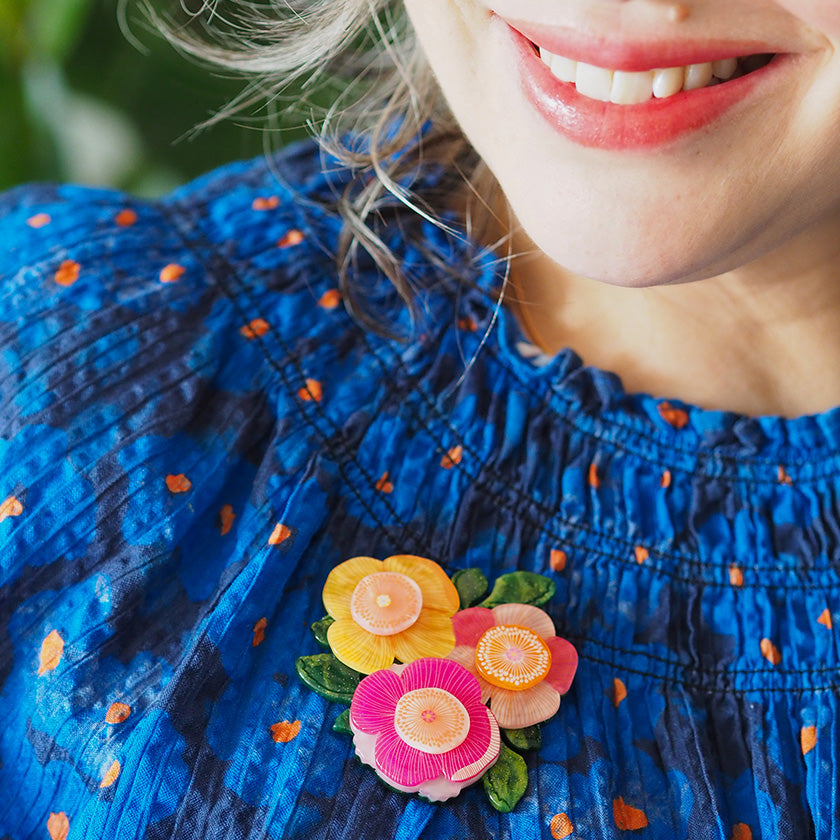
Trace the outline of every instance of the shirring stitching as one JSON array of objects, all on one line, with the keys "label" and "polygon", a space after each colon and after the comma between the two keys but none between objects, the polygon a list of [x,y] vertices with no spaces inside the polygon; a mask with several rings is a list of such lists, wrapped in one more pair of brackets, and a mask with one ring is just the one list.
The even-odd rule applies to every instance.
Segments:
[{"label": "shirring stitching", "polygon": [[[302,416],[316,431],[326,450],[341,464],[356,468],[374,492],[373,500],[382,503],[398,527],[430,556],[432,554],[422,539],[375,488],[376,480],[358,461],[358,453],[350,453],[345,449],[333,445],[328,437],[308,415],[302,402],[288,380],[281,364],[274,357],[266,343],[258,335],[257,340],[266,359],[280,375],[289,395],[294,399]],[[542,510],[547,519],[556,519],[557,513],[549,510],[540,502],[524,494],[516,487],[508,484],[478,456],[475,461],[510,493],[519,496],[519,503],[515,504],[497,493],[478,475],[473,476],[462,464],[452,465],[464,473],[467,479],[491,493],[494,500],[509,511],[515,511],[523,505],[532,505]],[[201,230],[197,230],[201,245],[224,263],[230,277],[246,300],[253,303],[249,290],[236,271],[217,251]],[[732,585],[722,581],[686,576],[649,563],[648,569],[686,583],[697,583],[725,588]],[[424,389],[418,386],[416,390],[422,397],[430,412],[439,423],[447,428],[464,444],[461,433],[444,416]],[[677,563],[702,569],[713,567],[728,568],[733,564],[719,563],[705,563],[694,558],[657,551],[653,551],[651,555],[674,559]],[[350,326],[357,331],[361,339],[378,363],[383,373],[391,372],[387,361],[373,344],[367,334],[351,321]],[[568,540],[548,528],[547,524],[537,522],[522,512],[518,512],[533,529],[565,544]],[[272,334],[293,364],[301,382],[305,382],[305,374],[298,361],[298,355],[288,350],[276,330],[271,329]],[[388,529],[360,493],[357,487],[346,476],[351,491],[380,527]],[[604,539],[605,535],[579,524],[563,520],[564,527],[583,533],[593,538]],[[228,297],[245,324],[247,317],[235,299],[218,277],[211,275],[219,288]],[[409,380],[415,380],[421,377],[409,374],[402,359],[391,349],[392,360]],[[341,430],[316,402],[314,408],[337,433],[338,439],[342,439]],[[442,452],[447,451],[423,419],[416,418]],[[563,421],[582,434],[596,440],[602,440],[598,436],[581,429],[566,417],[556,415]],[[600,550],[601,554],[633,568],[633,560]],[[813,588],[813,584],[782,584],[776,587],[792,590]],[[492,354],[497,363],[519,383],[525,385],[496,355]],[[184,241],[188,248],[202,263],[206,263],[189,241]],[[192,234],[176,224],[176,229],[184,239]],[[741,588],[763,588],[758,584],[744,582]],[[755,571],[767,571],[769,567],[755,567]],[[634,547],[633,542],[626,542],[628,550]],[[631,455],[636,454],[620,447]],[[777,567],[774,571],[786,571]],[[738,567],[744,570],[752,567]],[[469,451],[475,453],[470,446]]]},{"label": "shirring stitching", "polygon": [[[258,336],[257,340],[266,359],[279,374],[288,394],[297,402],[299,414],[315,431],[324,447],[335,459],[340,470],[344,473],[343,466],[355,466],[366,481],[369,489],[375,481],[357,459],[357,454],[349,452],[345,447],[333,446],[330,440],[308,414],[302,401],[288,379],[282,365],[274,357],[269,348]],[[787,675],[811,675],[829,672],[836,672],[838,668],[808,669],[799,670],[739,669],[726,671],[702,668],[637,652],[623,650],[598,641],[572,636],[582,643],[589,643],[629,655],[641,656],[646,659],[661,662],[670,670],[677,669],[711,677],[725,678],[732,676],[768,673],[777,673]],[[751,691],[804,692],[819,690],[832,690],[837,687],[834,683],[821,687],[762,687],[758,689],[736,689],[678,680],[671,674],[663,675],[622,666],[591,655],[584,651],[581,658],[594,662],[621,668],[628,672],[679,684],[684,687],[716,692],[747,693]],[[199,243],[229,270],[229,277],[233,285],[238,288],[245,300],[253,303],[246,286],[232,265],[220,255],[200,229]],[[181,227],[174,207],[171,213],[162,209],[163,214],[171,219],[173,226],[192,254],[208,268],[204,255],[199,253],[190,240],[194,232]],[[378,494],[373,498],[383,503],[395,522],[421,546],[423,542],[413,533],[409,524]],[[243,323],[247,322],[247,317],[231,292],[216,274],[208,272],[208,276],[229,300],[234,308],[243,318]],[[285,352],[301,381],[305,383],[305,374],[300,365],[299,354],[289,351],[275,329],[271,333]],[[447,422],[436,406],[423,389],[418,388],[436,420],[447,426],[462,440],[456,428]],[[362,495],[345,474],[348,486],[351,491],[380,527],[386,529],[385,525],[368,505]],[[381,368],[385,369],[385,361],[372,345],[364,331],[358,330],[365,344],[372,352]],[[316,402],[315,408],[325,421],[337,432],[341,431]],[[520,514],[539,531],[549,536],[553,534],[526,515]],[[517,490],[522,505],[537,503]],[[507,499],[494,494],[494,498],[510,510],[512,506]],[[397,364],[404,374],[408,375],[404,364],[397,354],[393,354]],[[434,439],[430,428],[421,420],[422,427]],[[486,483],[475,478],[475,482],[482,486]],[[465,470],[466,478],[471,478],[470,474]],[[479,461],[486,469],[486,462]],[[689,578],[686,582],[696,582]],[[355,322],[350,327],[356,328]],[[496,475],[497,480],[502,480]]]},{"label": "shirring stitching", "polygon": [[[415,389],[422,397],[430,412],[441,426],[446,427],[471,454],[480,468],[473,475],[464,465],[464,460],[452,467],[461,471],[472,484],[486,490],[497,504],[522,517],[537,531],[564,544],[569,543],[569,538],[561,536],[553,530],[549,530],[551,521],[557,521],[563,528],[581,533],[590,538],[600,540],[608,539],[623,543],[630,553],[638,544],[559,517],[559,512],[551,510],[543,503],[524,493],[517,487],[506,482],[464,439],[461,433],[440,411],[435,402],[421,386]],[[728,570],[735,566],[742,571],[764,572],[771,571],[791,573],[795,571],[778,566],[745,566],[733,563],[706,562],[693,557],[651,549],[651,555],[674,560],[678,564],[703,570],[713,568]],[[695,578],[679,574],[664,567],[648,564],[648,568],[683,582],[698,583],[725,588],[733,585],[727,582],[703,577]],[[418,415],[413,419],[419,423],[441,452],[446,452],[446,448],[422,416]],[[585,550],[594,551],[635,569],[634,560],[597,548],[587,546]],[[378,361],[383,374],[390,371],[386,361],[381,357],[364,332],[360,334],[367,348]],[[509,496],[516,495],[517,501],[507,498],[493,489],[487,479],[482,478],[483,473],[490,475],[493,480],[497,481]],[[532,506],[541,511],[548,522],[537,522],[520,509]],[[394,362],[408,380],[421,378],[409,375],[401,358],[394,353]],[[776,587],[794,590],[813,588],[814,583],[806,584],[782,584]],[[738,588],[767,588],[759,584],[745,582]]]},{"label": "shirring stitching", "polygon": [[[763,674],[774,674],[784,676],[815,676],[833,673],[840,676],[840,662],[830,667],[798,668],[781,668],[777,666],[766,666],[750,668],[713,668],[656,655],[647,651],[625,648],[579,634],[561,633],[562,637],[580,647],[588,645],[599,647],[614,653],[658,663],[670,670],[676,670],[709,677],[752,676]],[[578,650],[580,656],[585,655]]]},{"label": "shirring stitching", "polygon": [[[280,376],[288,395],[297,405],[299,414],[315,432],[324,448],[334,459],[352,493],[381,529],[387,533],[388,529],[345,472],[344,467],[355,467],[371,487],[376,482],[346,447],[333,444],[330,436],[326,435],[306,410],[306,406],[290,382],[282,365],[274,357],[260,335],[254,337],[269,364]],[[222,255],[201,229],[186,229],[180,226],[176,204],[170,209],[161,205],[161,213],[169,218],[184,244],[207,271],[207,277],[226,296],[246,324],[249,320],[238,301],[215,271],[211,271],[204,254],[199,252],[197,246],[201,246],[227,269],[229,279],[247,302],[254,304],[254,311],[259,311],[234,267]],[[306,375],[299,362],[299,353],[293,353],[285,344],[275,328],[270,328],[270,332],[286,355],[300,379],[301,385],[305,387]],[[386,499],[377,494],[373,499],[382,504],[396,521],[414,540],[419,547],[425,543],[400,517]],[[335,425],[317,401],[311,401],[310,408],[332,427],[336,434],[334,438],[343,442],[342,430]],[[205,202],[200,205],[205,208],[209,202]],[[195,237],[199,241],[193,245]]]}]

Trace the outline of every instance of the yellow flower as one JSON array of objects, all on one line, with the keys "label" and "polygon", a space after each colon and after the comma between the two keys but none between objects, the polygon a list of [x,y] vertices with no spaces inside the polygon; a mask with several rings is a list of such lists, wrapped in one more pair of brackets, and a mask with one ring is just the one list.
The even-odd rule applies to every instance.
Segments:
[{"label": "yellow flower", "polygon": [[388,667],[397,659],[404,664],[425,657],[446,657],[456,645],[451,618],[459,608],[458,592],[441,567],[433,561],[413,555],[394,555],[382,561],[364,556],[345,561],[330,572],[323,590],[323,600],[328,613],[335,620],[328,630],[328,641],[335,656],[346,665],[366,675]]}]

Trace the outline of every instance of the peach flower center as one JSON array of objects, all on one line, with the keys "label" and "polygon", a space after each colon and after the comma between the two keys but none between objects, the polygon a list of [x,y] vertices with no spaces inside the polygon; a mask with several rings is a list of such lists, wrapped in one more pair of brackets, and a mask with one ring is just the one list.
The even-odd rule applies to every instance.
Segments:
[{"label": "peach flower center", "polygon": [[486,631],[480,638],[476,647],[475,661],[478,672],[486,681],[498,687],[516,691],[530,688],[542,681],[550,670],[552,658],[550,650],[540,636],[530,629],[517,625],[497,625]]},{"label": "peach flower center", "polygon": [[425,753],[440,754],[448,752],[461,744],[467,737],[470,727],[469,713],[457,697],[441,688],[425,687],[405,693],[399,700],[396,706],[394,724],[397,734],[408,745]]},{"label": "peach flower center", "polygon": [[422,593],[417,583],[409,576],[395,572],[375,572],[362,578],[355,587],[350,600],[350,609],[353,620],[361,627],[374,635],[387,636],[399,633],[409,628],[417,621],[423,604]]}]

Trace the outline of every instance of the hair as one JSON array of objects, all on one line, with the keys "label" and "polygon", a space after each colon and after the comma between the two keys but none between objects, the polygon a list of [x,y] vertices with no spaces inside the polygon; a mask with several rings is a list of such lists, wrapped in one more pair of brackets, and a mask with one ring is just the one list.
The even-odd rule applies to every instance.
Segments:
[{"label": "hair", "polygon": [[[413,310],[414,292],[412,281],[380,234],[387,225],[407,212],[418,215],[455,234],[442,218],[458,206],[468,239],[484,240],[494,228],[492,208],[499,194],[497,182],[473,149],[450,112],[404,10],[401,0],[196,0],[198,9],[189,9],[185,0],[166,12],[155,9],[163,0],[137,0],[153,25],[178,49],[208,65],[246,77],[248,81],[242,93],[209,120],[208,124],[265,103],[276,114],[291,86],[296,90],[295,109],[299,114],[302,92],[310,108],[309,125],[324,149],[352,171],[351,181],[335,203],[343,224],[336,257],[340,287],[348,310],[369,329],[387,333],[387,328],[365,308],[364,293],[352,281],[361,248],[390,280],[402,301]],[[426,189],[418,175],[430,164],[439,174]],[[326,90],[331,101],[325,107],[316,105],[317,94]],[[119,0],[122,15],[131,0]]]}]

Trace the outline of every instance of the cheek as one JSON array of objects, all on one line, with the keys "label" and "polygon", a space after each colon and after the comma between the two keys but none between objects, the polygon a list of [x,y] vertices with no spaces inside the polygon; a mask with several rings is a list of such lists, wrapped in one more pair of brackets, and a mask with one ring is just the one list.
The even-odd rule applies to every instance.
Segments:
[{"label": "cheek", "polygon": [[835,0],[776,0],[779,6],[817,32],[821,33],[830,41],[836,44],[840,41],[840,4]]}]

